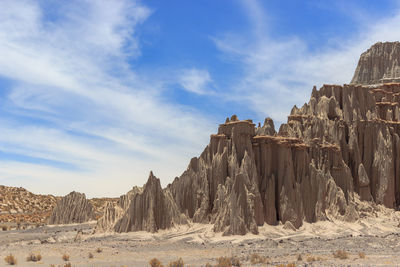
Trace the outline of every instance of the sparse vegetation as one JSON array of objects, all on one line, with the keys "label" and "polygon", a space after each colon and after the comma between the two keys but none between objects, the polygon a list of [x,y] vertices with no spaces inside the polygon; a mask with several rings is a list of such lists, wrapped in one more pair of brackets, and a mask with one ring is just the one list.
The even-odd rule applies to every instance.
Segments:
[{"label": "sparse vegetation", "polygon": [[344,250],[337,250],[337,251],[333,253],[334,258],[338,258],[344,260],[344,259],[348,259],[349,257],[348,253]]},{"label": "sparse vegetation", "polygon": [[151,267],[164,267],[164,265],[156,258],[154,258],[150,260],[149,263]]},{"label": "sparse vegetation", "polygon": [[[235,266],[240,267],[241,265],[240,260],[238,258],[234,257],[219,257],[217,260],[217,265],[216,263],[215,267],[230,267]],[[210,264],[209,266],[211,266]]]},{"label": "sparse vegetation", "polygon": [[65,261],[69,261],[70,257],[68,254],[64,254],[62,257],[63,260]]},{"label": "sparse vegetation", "polygon": [[366,256],[367,255],[363,252],[359,252],[359,254],[358,252],[359,258],[364,259]]},{"label": "sparse vegetation", "polygon": [[94,257],[92,253],[90,251],[88,254],[88,258],[91,259]]},{"label": "sparse vegetation", "polygon": [[29,261],[35,262],[40,261],[41,261],[42,257],[41,254],[38,254],[36,255],[32,253],[26,258],[26,261],[30,262]]},{"label": "sparse vegetation", "polygon": [[102,251],[102,249],[101,248],[97,248],[96,251],[97,253],[101,253]]},{"label": "sparse vegetation", "polygon": [[10,255],[6,256],[4,260],[6,260],[4,261],[10,265],[15,265],[17,264],[17,260],[12,254],[8,254]]},{"label": "sparse vegetation", "polygon": [[308,256],[307,258],[307,262],[313,262],[317,260],[314,256]]},{"label": "sparse vegetation", "polygon": [[253,253],[250,258],[251,263],[254,264],[265,263],[267,262],[267,258],[256,253]]},{"label": "sparse vegetation", "polygon": [[179,258],[178,260],[170,262],[168,265],[168,267],[184,267],[184,263],[182,259],[183,258]]}]

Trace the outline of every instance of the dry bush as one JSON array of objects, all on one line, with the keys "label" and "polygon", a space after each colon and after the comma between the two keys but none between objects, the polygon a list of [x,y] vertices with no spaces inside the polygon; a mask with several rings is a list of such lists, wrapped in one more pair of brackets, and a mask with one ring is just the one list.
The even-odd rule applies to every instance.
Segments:
[{"label": "dry bush", "polygon": [[30,262],[29,261],[35,262],[40,261],[41,261],[42,257],[40,254],[34,255],[36,254],[31,253],[26,259],[26,261]]},{"label": "dry bush", "polygon": [[302,261],[303,260],[301,254],[298,254],[297,257],[297,261]]},{"label": "dry bush", "polygon": [[91,259],[94,257],[92,253],[90,251],[88,254],[88,258]]},{"label": "dry bush", "polygon": [[170,262],[168,265],[168,267],[184,267],[184,263],[182,259],[183,258],[179,258],[178,260]]},{"label": "dry bush", "polygon": [[241,265],[239,258],[235,257],[231,257],[231,262],[232,266],[238,267],[242,266]]},{"label": "dry bush", "polygon": [[101,253],[102,251],[102,249],[101,248],[97,248],[96,251],[97,253]]},{"label": "dry bush", "polygon": [[217,260],[217,265],[214,267],[232,267],[231,259],[228,257],[219,257]]},{"label": "dry bush", "polygon": [[158,259],[154,258],[150,260],[149,263],[151,267],[164,267],[164,266]]},{"label": "dry bush", "polygon": [[5,225],[2,225],[1,227],[2,231],[7,231],[8,229],[9,228]]},{"label": "dry bush", "polygon": [[65,261],[69,261],[70,257],[68,254],[64,254],[62,257],[63,260]]},{"label": "dry bush", "polygon": [[334,258],[344,259],[348,259],[349,257],[348,253],[344,250],[337,250],[337,251],[333,253]]},{"label": "dry bush", "polygon": [[256,253],[253,253],[250,258],[251,263],[254,264],[265,263],[267,262],[267,258]]},{"label": "dry bush", "polygon": [[10,265],[16,265],[17,263],[17,259],[11,254],[10,254],[4,258],[5,262],[9,264]]},{"label": "dry bush", "polygon": [[316,258],[313,256],[308,256],[307,258],[307,262],[312,262],[316,261]]},{"label": "dry bush", "polygon": [[364,259],[366,256],[367,255],[363,252],[359,252],[359,254],[358,252],[359,258]]}]

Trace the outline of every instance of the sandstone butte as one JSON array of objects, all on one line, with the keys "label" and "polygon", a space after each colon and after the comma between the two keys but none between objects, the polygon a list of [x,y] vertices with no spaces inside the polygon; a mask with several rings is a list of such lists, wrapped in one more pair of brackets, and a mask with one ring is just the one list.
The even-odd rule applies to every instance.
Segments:
[{"label": "sandstone butte", "polygon": [[286,124],[282,124],[276,133],[272,119],[267,118],[262,126],[257,126],[250,120],[240,120],[234,115],[219,126],[217,134],[210,135],[210,142],[199,157],[192,158],[185,172],[165,188],[161,188],[160,181],[151,172],[147,183],[141,188],[135,187],[115,203],[106,203],[103,216],[97,221],[97,231],[125,232],[143,230],[153,232],[189,222],[212,223],[215,231],[228,235],[258,233],[258,226],[282,223],[298,229],[304,222],[335,219],[354,221],[359,217],[357,205],[360,201],[372,201],[390,208],[397,208],[400,204],[400,117],[399,109],[400,83],[394,83],[400,79],[400,42],[387,43],[377,43],[361,56],[352,81],[349,85],[324,85],[318,91],[314,86],[309,102],[301,107],[293,107]]}]

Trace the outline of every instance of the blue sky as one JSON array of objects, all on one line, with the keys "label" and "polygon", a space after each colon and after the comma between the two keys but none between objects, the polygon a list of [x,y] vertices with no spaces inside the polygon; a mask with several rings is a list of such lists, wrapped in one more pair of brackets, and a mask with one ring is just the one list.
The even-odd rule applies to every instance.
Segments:
[{"label": "blue sky", "polygon": [[2,0],[0,7],[0,185],[22,186],[36,193],[65,194],[73,190],[84,192],[89,196],[117,196],[126,192],[133,186],[144,184],[151,169],[160,178],[164,186],[184,171],[191,157],[199,155],[208,143],[209,137],[228,116],[236,114],[243,119],[252,118],[256,123],[272,116],[277,125],[285,121],[293,105],[301,106],[308,100],[313,85],[348,83],[351,79],[360,54],[377,41],[400,41],[400,1],[274,1],[239,0],[169,1],[159,0],[137,1],[124,0],[96,1],[28,1]]}]

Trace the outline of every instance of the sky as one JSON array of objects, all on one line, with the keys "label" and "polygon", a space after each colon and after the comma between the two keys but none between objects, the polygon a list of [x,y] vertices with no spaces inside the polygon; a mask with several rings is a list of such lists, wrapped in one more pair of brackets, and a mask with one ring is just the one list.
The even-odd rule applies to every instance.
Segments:
[{"label": "sky", "polygon": [[251,119],[255,122],[263,122],[266,117],[273,118],[276,126],[286,122],[286,117],[294,105],[301,106],[308,101],[313,85],[350,83],[360,54],[378,41],[400,41],[400,1],[367,0],[363,1],[277,0],[204,0],[200,1],[170,0],[106,0],[102,1],[80,0],[63,1],[49,0],[0,0],[0,184],[25,188],[35,193],[64,195],[73,190],[86,193],[87,197],[118,196],[125,193],[135,185],[144,185],[151,169],[165,187],[184,171],[192,157],[199,156],[209,141],[209,137],[227,117],[236,114],[241,119]]}]

